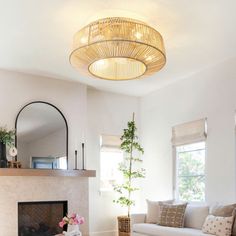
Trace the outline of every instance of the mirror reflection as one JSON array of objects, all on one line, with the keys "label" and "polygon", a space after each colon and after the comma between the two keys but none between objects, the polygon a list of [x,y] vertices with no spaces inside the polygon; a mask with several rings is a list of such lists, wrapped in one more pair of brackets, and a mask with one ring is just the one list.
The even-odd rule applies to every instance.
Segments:
[{"label": "mirror reflection", "polygon": [[18,151],[17,160],[21,162],[22,168],[51,169],[67,169],[67,151],[68,147],[67,142],[67,132],[68,132],[66,120],[62,114],[57,108],[50,104],[42,102],[35,102],[27,105],[20,111],[17,117],[16,122],[16,143]]}]

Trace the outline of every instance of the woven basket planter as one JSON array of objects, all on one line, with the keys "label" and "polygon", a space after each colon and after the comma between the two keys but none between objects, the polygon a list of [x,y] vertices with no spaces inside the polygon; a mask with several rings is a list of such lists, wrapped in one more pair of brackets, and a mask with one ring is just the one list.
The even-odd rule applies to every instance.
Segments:
[{"label": "woven basket planter", "polygon": [[118,224],[119,236],[130,236],[130,217],[126,216],[119,216],[118,218],[117,216],[118,222]]}]

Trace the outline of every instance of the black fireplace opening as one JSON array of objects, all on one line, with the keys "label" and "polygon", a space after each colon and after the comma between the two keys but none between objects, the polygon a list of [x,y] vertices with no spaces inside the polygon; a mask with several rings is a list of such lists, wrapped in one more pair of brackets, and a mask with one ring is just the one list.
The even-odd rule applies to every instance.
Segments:
[{"label": "black fireplace opening", "polygon": [[50,236],[62,233],[63,229],[61,229],[58,225],[62,218],[67,214],[68,206],[68,201],[44,201],[40,202],[18,202],[18,236]]}]

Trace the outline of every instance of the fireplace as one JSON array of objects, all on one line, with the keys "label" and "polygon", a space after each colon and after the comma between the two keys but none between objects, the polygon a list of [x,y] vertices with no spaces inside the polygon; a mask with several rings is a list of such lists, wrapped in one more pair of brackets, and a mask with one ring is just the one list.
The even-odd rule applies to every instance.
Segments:
[{"label": "fireplace", "polygon": [[67,214],[68,205],[68,201],[48,201],[46,202],[18,202],[18,236],[50,236],[58,234],[62,232],[62,230],[58,225],[59,221]]}]

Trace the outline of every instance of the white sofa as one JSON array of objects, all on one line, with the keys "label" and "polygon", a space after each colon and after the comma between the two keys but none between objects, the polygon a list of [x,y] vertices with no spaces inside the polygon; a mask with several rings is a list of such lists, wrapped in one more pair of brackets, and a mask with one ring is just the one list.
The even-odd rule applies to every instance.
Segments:
[{"label": "white sofa", "polygon": [[178,228],[161,226],[156,224],[146,223],[146,214],[135,214],[131,215],[131,235],[134,236],[210,236],[212,234],[206,234],[202,232],[202,226],[206,218],[209,213],[209,207],[207,206],[194,206],[188,205],[185,213],[184,228]]}]

